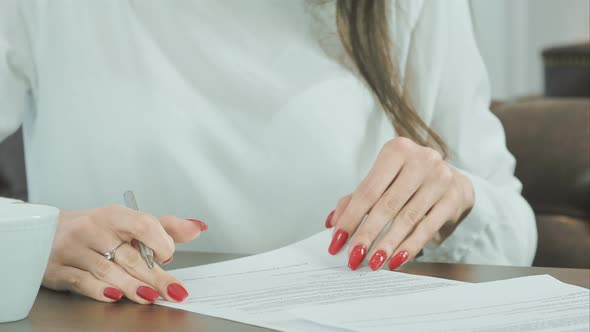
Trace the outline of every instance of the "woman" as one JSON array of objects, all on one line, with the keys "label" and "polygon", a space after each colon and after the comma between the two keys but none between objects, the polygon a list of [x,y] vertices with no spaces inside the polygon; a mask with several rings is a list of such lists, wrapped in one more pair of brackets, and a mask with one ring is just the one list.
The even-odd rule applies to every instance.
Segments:
[{"label": "woman", "polygon": [[[255,253],[285,245],[322,230],[322,216],[338,202],[324,224],[334,229],[334,239],[326,246],[332,255],[346,248],[351,270],[365,263],[374,271],[384,266],[393,270],[421,253],[421,261],[530,265],[536,248],[536,230],[532,210],[519,193],[521,185],[513,175],[514,159],[506,149],[501,125],[488,109],[489,91],[486,74],[474,40],[467,2],[338,0],[334,1],[84,1],[68,2],[3,0],[0,10],[0,139],[24,125],[30,200],[63,208],[44,283],[47,288],[74,291],[100,301],[113,302],[124,296],[138,303],[151,303],[160,295],[169,301],[182,301],[188,294],[181,284],[159,267],[150,272],[132,244],[137,239],[154,249],[157,262],[165,263],[172,258],[176,243],[191,241],[207,228],[205,223],[183,217],[197,217],[210,223],[209,232],[183,249],[243,253]],[[134,189],[144,213],[118,206],[123,190]],[[102,256],[116,246],[116,254],[112,262]]]}]

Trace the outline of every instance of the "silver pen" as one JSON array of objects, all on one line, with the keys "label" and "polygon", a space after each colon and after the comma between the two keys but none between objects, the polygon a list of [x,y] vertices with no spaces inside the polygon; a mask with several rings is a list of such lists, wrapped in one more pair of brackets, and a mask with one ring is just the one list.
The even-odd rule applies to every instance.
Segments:
[{"label": "silver pen", "polygon": [[[140,250],[141,255],[146,262],[149,269],[153,269],[154,265],[154,254],[152,249],[148,247],[140,241],[138,239],[138,243]],[[127,207],[137,211],[139,211],[135,197],[132,191],[129,190],[124,193],[124,200]]]}]

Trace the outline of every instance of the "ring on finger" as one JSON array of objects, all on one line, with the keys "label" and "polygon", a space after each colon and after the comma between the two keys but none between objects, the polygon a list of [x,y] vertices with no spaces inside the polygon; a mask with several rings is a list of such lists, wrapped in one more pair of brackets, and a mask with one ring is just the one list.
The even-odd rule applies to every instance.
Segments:
[{"label": "ring on finger", "polygon": [[116,251],[119,247],[125,243],[126,242],[122,241],[121,242],[114,246],[107,252],[102,255],[107,259],[107,260],[112,261],[114,260]]}]

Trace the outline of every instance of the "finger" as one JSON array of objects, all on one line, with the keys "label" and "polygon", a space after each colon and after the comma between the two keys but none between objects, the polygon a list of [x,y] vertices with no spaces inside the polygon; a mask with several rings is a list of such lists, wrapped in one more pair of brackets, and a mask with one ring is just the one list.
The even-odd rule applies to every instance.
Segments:
[{"label": "finger", "polygon": [[338,202],[336,208],[330,213],[326,219],[325,224],[325,228],[330,228],[336,226],[336,221],[338,220],[342,213],[351,201],[351,195],[349,195],[342,197]]},{"label": "finger", "polygon": [[[378,270],[396,249],[399,245],[414,229],[418,223],[423,219],[425,214],[441,199],[447,190],[452,178],[452,173],[439,170],[432,173],[424,182],[413,195],[394,216],[393,222],[383,237],[378,242],[375,246],[370,257],[369,265],[372,270]],[[376,219],[373,224],[369,224],[369,221],[365,222],[357,237],[353,240],[365,245],[368,242],[370,246],[376,239],[383,228],[383,219]],[[386,213],[391,212],[387,207],[381,207],[376,213],[382,216],[380,218],[386,218]],[[415,178],[424,177],[424,175],[414,174]],[[395,190],[394,186],[389,190]]]},{"label": "finger", "polygon": [[[64,262],[69,265],[76,261],[79,257],[78,250],[83,250],[84,247],[89,248],[102,255],[110,251],[124,241],[113,231],[104,227],[96,217],[84,216],[75,220],[70,229],[70,235],[56,243],[63,249],[61,251],[64,258]],[[134,239],[129,242],[138,247],[137,240]],[[166,263],[170,261],[172,257],[171,255],[161,263]],[[84,246],[80,246],[83,242]]]},{"label": "finger", "polygon": [[[146,304],[152,303],[160,296],[158,292],[146,283],[139,280],[127,273],[123,268],[99,254],[89,249],[78,254],[77,256],[82,258],[71,262],[71,265],[82,270],[87,271],[93,275],[97,279],[113,285],[122,291],[127,298],[137,303]],[[116,250],[115,257],[119,254],[119,249]]]},{"label": "finger", "polygon": [[402,153],[394,153],[392,149],[391,145],[386,145],[378,157],[374,165],[367,176],[361,183],[357,189],[352,193],[350,202],[336,221],[337,226],[331,243],[328,250],[330,254],[335,255],[343,246],[346,242],[348,238],[356,229],[364,217],[386,190],[397,175],[403,164],[404,158]]},{"label": "finger", "polygon": [[[351,240],[351,244],[349,247],[349,267],[354,270],[359,266],[364,259],[368,249],[370,248],[387,226],[399,213],[420,187],[426,176],[425,168],[419,167],[413,167],[409,164],[403,167],[398,176],[384,194],[375,205],[367,217],[364,223],[360,225],[356,233]],[[386,252],[374,250],[369,265],[374,270],[379,269],[387,259]]]},{"label": "finger", "polygon": [[43,284],[46,287],[57,290],[67,290],[104,302],[116,302],[122,298],[123,292],[109,283],[97,279],[90,273],[74,267],[65,266],[49,265],[45,274]]},{"label": "finger", "polygon": [[139,253],[128,244],[124,244],[118,249],[114,258],[114,262],[124,269],[131,276],[154,287],[159,294],[169,301],[179,302],[185,299],[189,294],[179,280],[163,270],[158,265],[154,265],[153,269],[150,269]]},{"label": "finger", "polygon": [[399,175],[371,210],[364,223],[360,225],[358,230],[351,240],[351,247],[358,244],[364,245],[369,248],[385,227],[399,212],[420,186],[425,176],[423,169],[411,167],[403,167]]},{"label": "finger", "polygon": [[[158,219],[151,215],[116,205],[105,208],[101,208],[99,213],[97,213],[98,219],[104,219],[108,221],[110,228],[118,237],[127,242],[136,239],[142,242],[154,251],[155,260],[161,262],[165,261],[172,257],[175,249],[174,241],[170,235],[165,230]],[[99,223],[104,220],[98,220]]]},{"label": "finger", "polygon": [[[62,250],[60,264],[73,267],[89,272],[97,279],[108,283],[123,291],[126,297],[135,302],[145,304],[153,302],[159,295],[155,290],[144,283],[132,277],[117,265],[104,257],[103,252],[110,251],[111,247],[107,250],[100,252],[89,246],[84,248],[81,247],[74,250]],[[115,234],[111,234],[105,228],[99,228],[94,225],[94,229],[91,228],[93,224],[89,223],[90,226],[85,226],[86,231],[91,232],[86,234],[93,234],[92,241],[88,244],[99,243],[115,243],[119,241]],[[115,256],[119,253],[120,245],[115,252]]]},{"label": "finger", "polygon": [[167,233],[171,236],[175,243],[183,243],[191,241],[198,237],[202,232],[208,229],[208,225],[200,220],[192,219],[183,219],[173,216],[165,216],[159,218],[161,224]]},{"label": "finger", "polygon": [[420,251],[447,221],[451,220],[454,212],[454,200],[451,195],[445,195],[431,210],[421,223],[416,228],[412,234],[402,242],[387,265],[391,271],[396,269],[408,261],[413,260]]}]

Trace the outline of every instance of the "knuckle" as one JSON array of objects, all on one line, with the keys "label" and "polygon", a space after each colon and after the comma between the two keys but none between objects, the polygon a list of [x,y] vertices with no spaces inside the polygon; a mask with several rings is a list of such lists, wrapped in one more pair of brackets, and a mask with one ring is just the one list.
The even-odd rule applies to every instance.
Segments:
[{"label": "knuckle", "polygon": [[114,267],[114,265],[109,261],[105,259],[100,259],[97,264],[95,268],[94,274],[98,280],[107,280],[110,275],[111,274]]},{"label": "knuckle", "polygon": [[143,240],[145,234],[147,234],[147,231],[143,223],[138,222],[134,221],[131,225],[130,228],[130,232],[129,236],[135,239],[138,239]]},{"label": "knuckle", "polygon": [[414,209],[410,208],[404,210],[401,214],[400,218],[404,225],[410,229],[412,229],[416,226],[419,221],[419,216],[418,212]]},{"label": "knuckle", "polygon": [[391,153],[395,152],[398,148],[395,139],[392,139],[385,143],[382,149],[382,153]]},{"label": "knuckle", "polygon": [[88,216],[83,216],[78,218],[70,224],[70,227],[68,227],[68,231],[73,237],[78,239],[87,236],[91,234],[92,224],[92,218]]},{"label": "knuckle", "polygon": [[401,207],[402,205],[402,200],[399,194],[395,192],[390,192],[384,200],[384,204],[383,208],[389,215],[397,213]]},{"label": "knuckle", "polygon": [[355,202],[356,201],[362,205],[371,205],[380,197],[380,193],[372,186],[368,185],[361,185],[355,193],[353,193],[352,198]]},{"label": "knuckle", "polygon": [[130,227],[132,234],[129,235],[138,240],[150,242],[155,253],[158,257],[166,259],[173,255],[175,248],[174,239],[163,230],[159,220],[150,214],[139,212],[133,219]]},{"label": "knuckle", "polygon": [[442,156],[438,151],[437,151],[431,148],[425,148],[424,153],[424,157],[427,162],[432,165],[435,165],[443,161]]},{"label": "knuckle", "polygon": [[68,289],[74,292],[78,293],[82,293],[82,290],[83,278],[81,274],[76,273],[74,274],[70,274],[67,278],[67,285]]},{"label": "knuckle", "polygon": [[400,148],[407,149],[412,147],[416,144],[410,139],[405,137],[398,137],[394,139],[393,138],[394,143]]},{"label": "knuckle", "polygon": [[141,268],[145,263],[139,252],[134,251],[132,254],[129,254],[125,255],[123,264],[127,265],[130,269],[137,270]]},{"label": "knuckle", "polygon": [[138,220],[142,223],[146,225],[152,226],[159,222],[155,217],[149,214],[145,213],[140,213],[138,217]]},{"label": "knuckle", "polygon": [[386,145],[387,149],[390,149],[396,151],[400,151],[412,149],[415,145],[415,144],[411,139],[404,137],[397,137],[387,142]]},{"label": "knuckle", "polygon": [[163,243],[162,248],[162,252],[156,253],[166,259],[170,257],[174,254],[176,248],[175,247],[174,240],[169,236],[167,236],[165,240],[161,243]]},{"label": "knuckle", "polygon": [[134,219],[132,225],[132,230],[134,235],[145,235],[151,227],[153,227],[157,221],[154,217],[148,214],[144,213],[138,213],[138,214]]},{"label": "knuckle", "polygon": [[167,240],[168,248],[167,248],[170,255],[171,255],[175,252],[176,248],[176,246],[173,238],[169,235],[167,235]]},{"label": "knuckle", "polygon": [[446,184],[450,184],[452,181],[454,177],[454,175],[450,167],[446,166],[441,167],[439,171],[439,176],[438,176],[441,181]]}]

